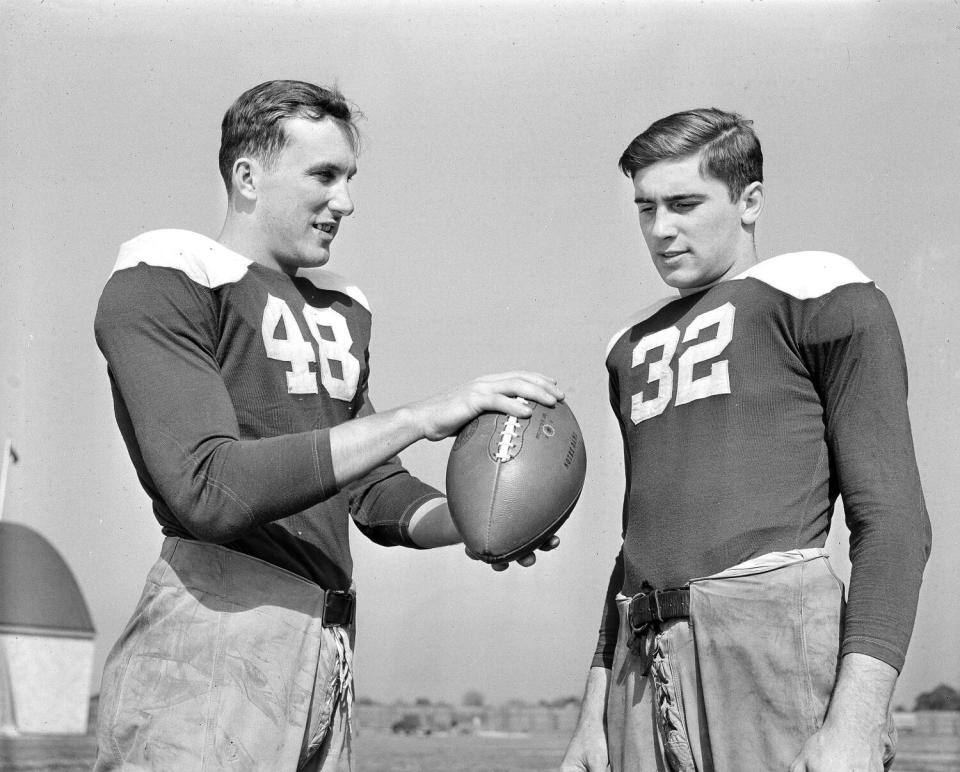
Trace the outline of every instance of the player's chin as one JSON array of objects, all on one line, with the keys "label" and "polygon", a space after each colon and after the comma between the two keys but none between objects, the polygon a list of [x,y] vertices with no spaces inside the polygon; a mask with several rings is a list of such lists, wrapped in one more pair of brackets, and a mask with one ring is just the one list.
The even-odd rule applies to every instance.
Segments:
[{"label": "player's chin", "polygon": [[661,276],[665,284],[677,290],[682,294],[690,294],[709,287],[714,281],[698,273],[677,271],[678,272],[667,272],[663,271]]},{"label": "player's chin", "polygon": [[658,263],[657,268],[662,280],[669,286],[679,290],[687,289],[696,286],[699,278],[696,274],[679,266],[675,267],[668,266]]},{"label": "player's chin", "polygon": [[309,249],[302,250],[300,264],[302,268],[313,268],[325,266],[329,261],[331,257],[331,251],[329,247],[319,246],[314,246]]}]

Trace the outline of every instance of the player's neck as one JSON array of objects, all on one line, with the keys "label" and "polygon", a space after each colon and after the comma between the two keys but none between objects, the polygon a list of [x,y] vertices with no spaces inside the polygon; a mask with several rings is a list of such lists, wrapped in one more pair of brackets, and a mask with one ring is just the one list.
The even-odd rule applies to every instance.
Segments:
[{"label": "player's neck", "polygon": [[700,286],[680,288],[678,293],[683,297],[701,292],[723,282],[736,277],[743,273],[760,261],[757,253],[755,244],[751,241],[748,248],[744,249],[731,264],[729,268],[721,275],[709,283]]},{"label": "player's neck", "polygon": [[283,270],[272,258],[259,229],[252,226],[248,219],[241,216],[232,216],[228,213],[220,233],[217,238],[218,243],[248,259],[274,270]]}]

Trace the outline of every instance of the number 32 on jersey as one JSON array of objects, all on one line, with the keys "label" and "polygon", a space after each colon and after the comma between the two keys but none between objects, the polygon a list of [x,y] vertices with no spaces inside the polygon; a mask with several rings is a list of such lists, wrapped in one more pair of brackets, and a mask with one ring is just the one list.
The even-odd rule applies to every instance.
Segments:
[{"label": "number 32 on jersey", "polygon": [[[694,379],[694,366],[720,356],[732,339],[734,323],[735,307],[728,302],[721,306],[696,317],[681,335],[680,329],[673,326],[644,336],[633,350],[632,368],[647,364],[647,384],[658,384],[656,395],[645,400],[643,391],[631,396],[631,420],[635,425],[663,413],[672,399],[677,406],[715,395],[730,393],[728,359],[713,361],[707,374]],[[688,346],[674,364],[673,359],[679,344],[696,340],[702,331],[714,325],[717,329],[715,337]],[[658,349],[662,351],[658,359],[647,363],[648,353]],[[676,394],[674,398],[674,381],[676,381]]]},{"label": "number 32 on jersey", "polygon": [[[287,389],[290,394],[319,394],[317,374],[330,397],[350,402],[356,394],[360,372],[360,361],[349,352],[353,342],[345,317],[332,308],[318,308],[305,303],[301,313],[316,345],[316,354],[312,343],[305,340],[294,313],[284,300],[269,294],[262,318],[262,335],[268,358],[290,363],[290,369],[286,373]],[[281,320],[285,331],[286,338],[276,337]],[[329,340],[321,335],[321,326],[329,331],[333,339]],[[319,360],[319,373],[311,371],[309,365]],[[331,366],[332,362],[338,363],[338,373]]]}]

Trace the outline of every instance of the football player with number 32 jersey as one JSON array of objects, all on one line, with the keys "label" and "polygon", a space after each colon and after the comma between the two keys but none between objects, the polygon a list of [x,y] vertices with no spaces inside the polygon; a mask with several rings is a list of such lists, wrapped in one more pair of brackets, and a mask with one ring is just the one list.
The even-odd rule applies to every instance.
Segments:
[{"label": "football player with number 32 jersey", "polygon": [[[619,166],[632,179],[642,234],[662,280],[680,292],[631,318],[610,342],[607,353],[611,403],[622,432],[626,473],[622,548],[614,564],[581,714],[563,764],[564,770],[718,770],[881,770],[892,761],[895,735],[889,716],[890,696],[908,647],[931,531],[917,472],[906,402],[906,367],[897,325],[886,297],[851,261],[832,253],[800,252],[758,261],[753,233],[764,201],[761,149],[750,121],[718,109],[678,113],[656,122],[629,144]],[[850,529],[851,578],[848,598],[823,549],[838,494]]]}]

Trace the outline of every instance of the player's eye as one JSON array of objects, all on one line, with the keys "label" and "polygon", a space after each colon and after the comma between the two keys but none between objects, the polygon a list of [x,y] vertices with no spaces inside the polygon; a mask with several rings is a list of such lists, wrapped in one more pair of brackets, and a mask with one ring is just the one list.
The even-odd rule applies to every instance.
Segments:
[{"label": "player's eye", "polygon": [[331,168],[318,168],[310,172],[312,178],[321,184],[326,185],[331,185],[336,181],[338,174],[338,170]]}]

